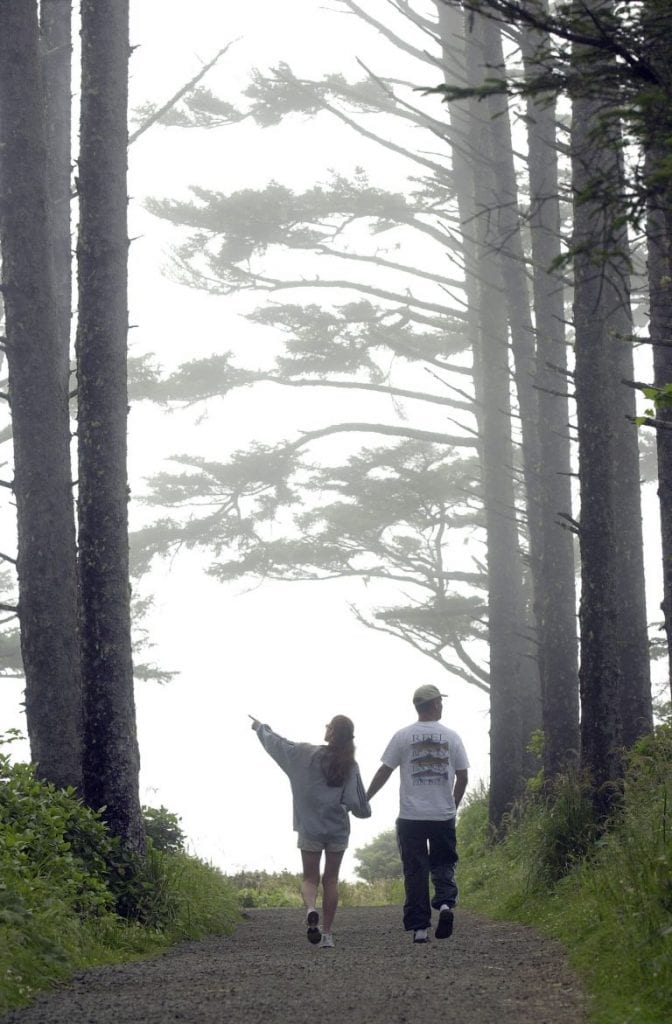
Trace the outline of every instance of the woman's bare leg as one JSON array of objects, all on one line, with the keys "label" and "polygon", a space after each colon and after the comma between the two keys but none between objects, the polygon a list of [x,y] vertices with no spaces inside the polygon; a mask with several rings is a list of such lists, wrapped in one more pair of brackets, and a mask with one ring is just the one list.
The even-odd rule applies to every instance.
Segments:
[{"label": "woman's bare leg", "polygon": [[345,850],[335,853],[325,852],[325,865],[322,879],[323,889],[323,914],[322,931],[327,933],[331,933],[338,902],[338,883],[340,867]]},{"label": "woman's bare leg", "polygon": [[302,861],[303,865],[303,877],[301,885],[301,893],[306,909],[312,909],[316,907],[317,895],[320,877],[320,868],[321,852],[316,852],[301,850]]}]

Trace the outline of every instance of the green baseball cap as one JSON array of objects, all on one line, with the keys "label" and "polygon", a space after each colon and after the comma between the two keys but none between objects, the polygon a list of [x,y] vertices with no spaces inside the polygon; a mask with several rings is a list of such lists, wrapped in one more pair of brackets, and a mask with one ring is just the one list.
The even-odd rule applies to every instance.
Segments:
[{"label": "green baseball cap", "polygon": [[429,702],[438,698],[447,697],[448,695],[441,693],[437,687],[431,684],[424,684],[417,688],[413,695],[413,702],[417,707],[417,705]]}]

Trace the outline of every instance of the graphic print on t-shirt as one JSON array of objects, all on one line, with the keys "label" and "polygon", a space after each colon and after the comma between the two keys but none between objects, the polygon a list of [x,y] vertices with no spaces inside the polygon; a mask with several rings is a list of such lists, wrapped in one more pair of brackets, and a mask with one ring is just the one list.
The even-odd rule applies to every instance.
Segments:
[{"label": "graphic print on t-shirt", "polygon": [[413,734],[411,742],[411,773],[413,786],[426,785],[440,785],[448,782],[449,774],[449,759],[450,753],[448,741],[439,733],[423,733]]}]

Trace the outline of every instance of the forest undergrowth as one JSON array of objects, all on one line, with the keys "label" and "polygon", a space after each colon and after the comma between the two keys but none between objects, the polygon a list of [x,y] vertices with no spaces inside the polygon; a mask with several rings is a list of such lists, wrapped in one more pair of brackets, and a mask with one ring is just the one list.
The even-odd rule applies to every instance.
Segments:
[{"label": "forest undergrowth", "polygon": [[177,817],[164,809],[144,808],[148,840],[147,857],[134,861],[122,852],[97,814],[84,806],[70,790],[59,790],[36,779],[31,765],[13,762],[0,749],[0,1014],[28,1002],[35,993],[69,977],[75,969],[107,963],[122,962],[158,953],[180,940],[231,931],[241,918],[240,903],[236,891],[219,870],[186,853]]}]

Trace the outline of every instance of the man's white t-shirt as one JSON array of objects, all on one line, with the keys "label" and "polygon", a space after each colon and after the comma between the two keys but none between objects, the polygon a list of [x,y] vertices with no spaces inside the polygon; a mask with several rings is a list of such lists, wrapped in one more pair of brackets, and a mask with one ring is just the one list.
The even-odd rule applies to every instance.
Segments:
[{"label": "man's white t-shirt", "polygon": [[469,768],[469,763],[462,741],[458,734],[437,721],[417,721],[394,734],[382,756],[382,763],[391,769],[400,768],[400,818],[412,820],[445,820],[455,817],[456,809],[453,794],[455,771]]}]

